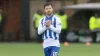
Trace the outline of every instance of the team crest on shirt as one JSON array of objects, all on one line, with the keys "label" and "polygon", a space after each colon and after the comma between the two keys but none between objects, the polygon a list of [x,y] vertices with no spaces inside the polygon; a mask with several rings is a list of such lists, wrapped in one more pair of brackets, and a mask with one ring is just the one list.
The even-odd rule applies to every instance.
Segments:
[{"label": "team crest on shirt", "polygon": [[61,23],[57,24],[60,25],[61,25]]}]

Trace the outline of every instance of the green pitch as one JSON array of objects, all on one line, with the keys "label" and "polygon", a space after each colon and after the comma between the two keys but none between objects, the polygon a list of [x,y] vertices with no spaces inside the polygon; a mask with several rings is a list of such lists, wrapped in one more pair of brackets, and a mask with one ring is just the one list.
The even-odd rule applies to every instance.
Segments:
[{"label": "green pitch", "polygon": [[[33,43],[0,43],[0,56],[44,56],[42,46],[41,44]],[[100,56],[100,44],[99,43],[97,44],[93,44],[90,46],[86,46],[85,43],[72,43],[67,47],[66,47],[62,44],[61,43],[60,53],[59,51],[59,56]]]}]

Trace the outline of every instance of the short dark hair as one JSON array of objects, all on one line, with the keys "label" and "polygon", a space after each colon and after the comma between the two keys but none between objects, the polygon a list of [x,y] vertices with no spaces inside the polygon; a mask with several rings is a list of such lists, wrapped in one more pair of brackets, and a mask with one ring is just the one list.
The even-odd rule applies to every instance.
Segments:
[{"label": "short dark hair", "polygon": [[48,2],[44,4],[44,10],[45,8],[45,7],[51,5],[53,8],[53,4],[49,2]]}]

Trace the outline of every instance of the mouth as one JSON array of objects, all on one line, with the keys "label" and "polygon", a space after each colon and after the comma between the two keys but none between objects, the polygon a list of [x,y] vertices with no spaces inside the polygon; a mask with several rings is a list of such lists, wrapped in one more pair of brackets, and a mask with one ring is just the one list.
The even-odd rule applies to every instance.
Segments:
[{"label": "mouth", "polygon": [[50,13],[50,11],[47,12]]}]

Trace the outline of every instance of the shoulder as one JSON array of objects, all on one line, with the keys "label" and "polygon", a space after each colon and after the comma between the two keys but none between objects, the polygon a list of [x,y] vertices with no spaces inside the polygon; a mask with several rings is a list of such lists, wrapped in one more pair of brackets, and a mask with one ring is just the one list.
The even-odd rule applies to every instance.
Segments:
[{"label": "shoulder", "polygon": [[55,15],[54,14],[54,18],[59,22],[61,21],[59,17]]},{"label": "shoulder", "polygon": [[45,16],[41,18],[39,22],[42,22],[45,18]]},{"label": "shoulder", "polygon": [[59,19],[60,19],[58,16],[54,15],[54,18]]},{"label": "shoulder", "polygon": [[93,15],[91,18],[90,16],[90,20],[95,20],[95,17]]}]

